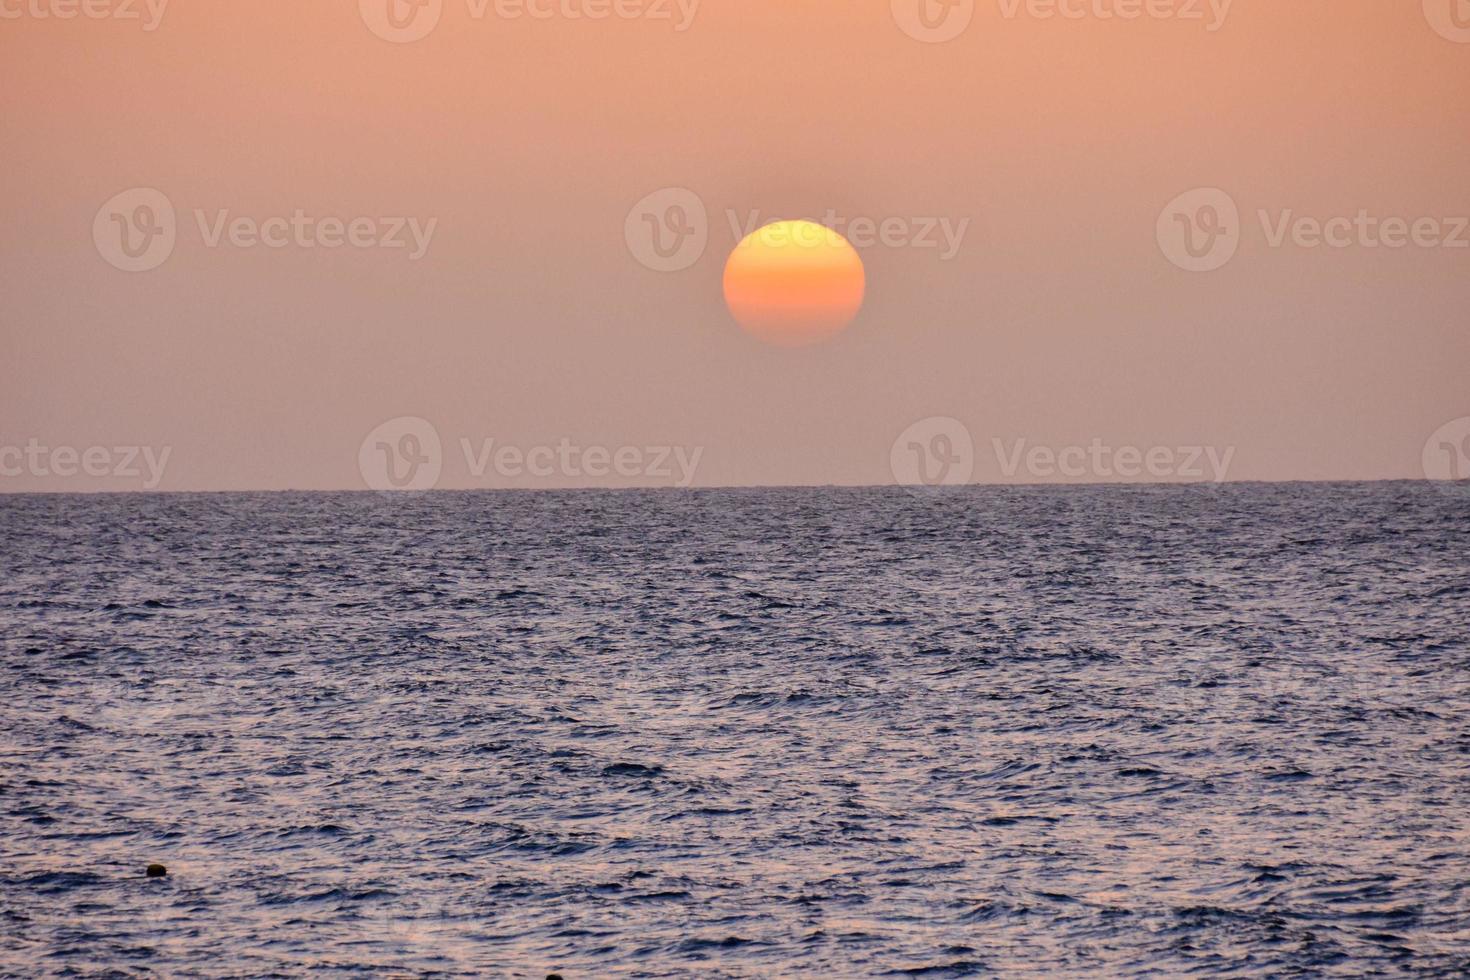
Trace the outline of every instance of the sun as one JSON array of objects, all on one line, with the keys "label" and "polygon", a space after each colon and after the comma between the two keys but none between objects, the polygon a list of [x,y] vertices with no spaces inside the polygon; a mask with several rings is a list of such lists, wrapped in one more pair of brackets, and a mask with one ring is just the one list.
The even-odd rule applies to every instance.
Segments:
[{"label": "sun", "polygon": [[801,347],[819,343],[838,335],[853,321],[862,306],[866,285],[864,266],[855,248],[840,233],[812,221],[775,221],[746,236],[729,256],[724,273],[724,297],[733,316],[744,330],[763,341],[785,347]]}]

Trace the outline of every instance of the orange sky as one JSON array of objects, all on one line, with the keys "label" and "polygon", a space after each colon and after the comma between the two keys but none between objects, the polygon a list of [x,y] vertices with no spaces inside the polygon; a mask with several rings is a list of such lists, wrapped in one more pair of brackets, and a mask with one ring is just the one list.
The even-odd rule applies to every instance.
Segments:
[{"label": "orange sky", "polygon": [[[352,1],[273,7],[203,0],[169,2],[153,31],[142,20],[36,17],[50,0],[0,0],[7,227],[0,334],[0,444],[171,446],[164,489],[361,487],[357,449],[368,431],[395,415],[430,419],[447,446],[442,486],[619,484],[564,476],[486,482],[465,469],[458,440],[703,448],[697,484],[889,483],[893,439],[926,416],[960,419],[979,448],[975,479],[1001,480],[990,443],[1234,446],[1231,479],[1417,478],[1426,437],[1470,409],[1470,249],[1273,246],[1259,215],[1441,219],[1470,215],[1470,46],[1436,34],[1417,0],[1235,2],[1220,30],[1183,19],[1041,18],[1009,2],[978,3],[969,29],[947,44],[923,44],[899,30],[888,0],[704,0],[683,32],[672,19],[505,18],[448,0],[432,33],[406,45],[375,37]],[[722,299],[721,272],[741,222],[829,214],[852,219],[966,229],[957,250],[876,243],[861,250],[869,281],[863,314],[834,342],[794,352],[763,345],[734,325]],[[1240,251],[1222,269],[1198,274],[1171,265],[1155,235],[1162,207],[1191,188],[1223,188],[1240,208]],[[127,274],[99,256],[92,227],[103,202],[132,187],[157,188],[177,211],[177,244],[159,268]],[[688,188],[708,208],[707,249],[689,268],[663,273],[641,265],[624,239],[630,207],[659,188]],[[228,221],[285,219],[373,218],[374,234],[407,217],[433,232],[418,259],[405,220],[405,249],[234,245]],[[0,489],[134,489],[123,480],[0,475]]]}]

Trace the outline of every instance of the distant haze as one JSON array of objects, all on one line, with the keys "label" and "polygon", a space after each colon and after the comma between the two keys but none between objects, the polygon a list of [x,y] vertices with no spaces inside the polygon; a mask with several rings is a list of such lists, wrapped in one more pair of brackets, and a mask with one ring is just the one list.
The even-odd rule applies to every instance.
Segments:
[{"label": "distant haze", "polygon": [[[888,0],[711,0],[645,16],[571,17],[579,3],[532,5],[547,16],[502,16],[451,0],[421,40],[384,39],[367,0],[281,7],[199,0],[137,6],[143,20],[40,17],[49,0],[26,0],[0,23],[6,198],[0,345],[0,490],[361,489],[402,453],[401,478],[443,488],[893,483],[907,451],[977,482],[1191,479],[1184,458],[1194,452],[1203,480],[1422,478],[1430,435],[1470,413],[1470,41],[1419,3],[1312,0],[1197,5],[1205,19],[1099,16],[1130,4],[1088,0],[1079,19],[1044,16],[1046,4],[980,2],[958,37],[933,44]],[[763,344],[734,324],[721,296],[723,262],[749,223],[792,217],[833,221],[861,247],[868,297],[853,326],[827,344],[793,351]],[[168,252],[155,196],[174,210]],[[1451,424],[1445,459],[1470,448]]]}]

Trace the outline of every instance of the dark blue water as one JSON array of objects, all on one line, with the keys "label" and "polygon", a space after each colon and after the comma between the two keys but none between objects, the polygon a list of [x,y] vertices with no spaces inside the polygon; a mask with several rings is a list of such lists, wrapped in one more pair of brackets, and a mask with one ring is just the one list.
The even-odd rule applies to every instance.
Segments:
[{"label": "dark blue water", "polygon": [[973,490],[916,498],[901,490],[378,495],[203,495],[0,498],[3,764],[0,780],[0,974],[233,975],[747,976],[1458,975],[1470,968],[1470,502],[1422,484]]}]

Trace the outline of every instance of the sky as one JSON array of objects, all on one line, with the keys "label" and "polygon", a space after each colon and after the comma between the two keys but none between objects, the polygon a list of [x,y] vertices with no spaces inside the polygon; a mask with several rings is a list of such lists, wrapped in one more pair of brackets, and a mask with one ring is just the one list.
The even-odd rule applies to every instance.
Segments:
[{"label": "sky", "polygon": [[[6,233],[0,240],[0,491],[502,488],[1418,478],[1470,474],[1470,125],[1470,0],[992,0],[950,5],[930,0],[658,0],[320,0],[286,8],[197,0],[0,0]],[[769,221],[802,218],[833,226],[857,246],[867,279],[862,310],[837,337],[800,349],[762,341],[731,318],[721,288],[726,259],[745,233]]]}]

